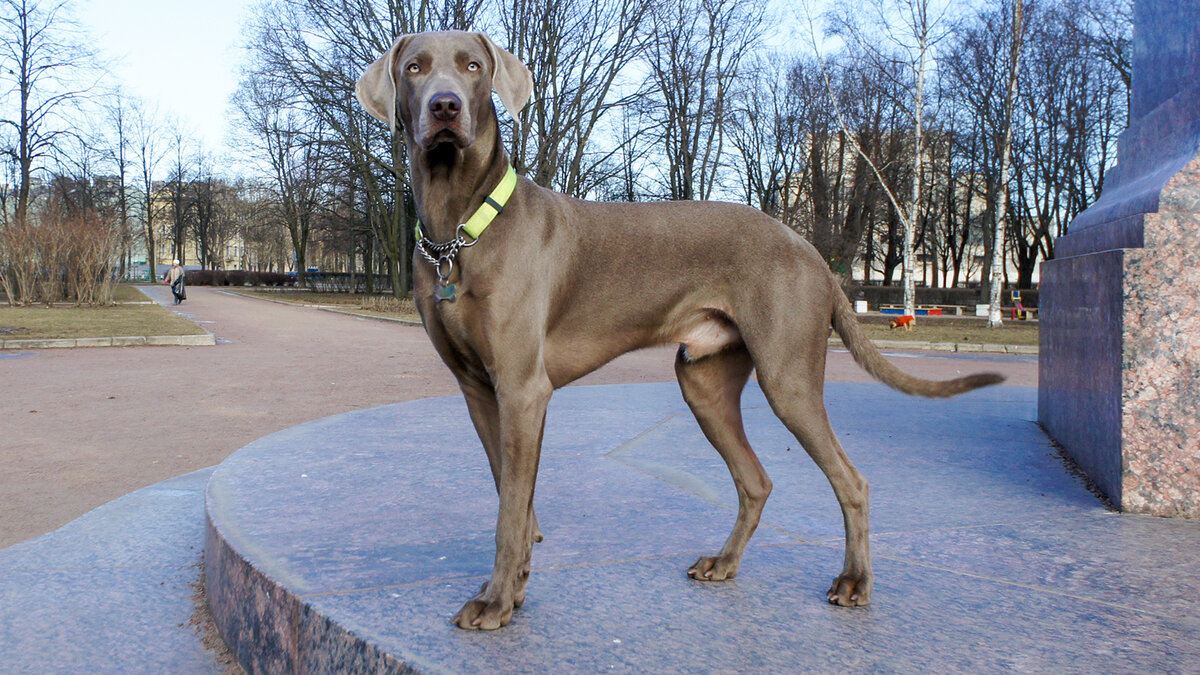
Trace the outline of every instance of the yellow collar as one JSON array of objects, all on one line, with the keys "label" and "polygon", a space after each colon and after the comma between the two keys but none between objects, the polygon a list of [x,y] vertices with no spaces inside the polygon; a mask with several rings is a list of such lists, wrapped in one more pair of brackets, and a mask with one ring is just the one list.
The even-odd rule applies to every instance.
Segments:
[{"label": "yellow collar", "polygon": [[[460,225],[460,229],[474,239],[478,239],[486,228],[491,224],[495,217],[502,213],[517,184],[517,174],[510,164],[504,176],[494,190],[485,198],[484,202],[466,222]],[[419,219],[416,228],[416,236],[418,240],[424,239]]]}]

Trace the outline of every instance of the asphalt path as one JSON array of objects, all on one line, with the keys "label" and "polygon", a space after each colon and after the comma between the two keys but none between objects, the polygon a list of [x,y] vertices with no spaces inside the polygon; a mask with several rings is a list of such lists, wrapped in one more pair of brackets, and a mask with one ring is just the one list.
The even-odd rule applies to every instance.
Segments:
[{"label": "asphalt path", "polygon": [[[203,287],[191,287],[188,300],[176,309],[216,335],[219,345],[199,347],[155,346],[31,350],[0,353],[0,493],[0,548],[53,530],[94,508],[134,490],[216,463],[255,439],[315,418],[393,402],[459,393],[455,381],[437,357],[420,327],[258,300]],[[1003,373],[1013,385],[1036,386],[1037,358],[1017,355],[888,352],[903,371],[938,380],[983,370]],[[579,385],[672,381],[674,347],[661,347],[628,354],[575,383]],[[836,381],[870,381],[843,349],[830,349],[826,379]],[[145,290],[161,303],[170,305],[165,287],[148,285]]]}]

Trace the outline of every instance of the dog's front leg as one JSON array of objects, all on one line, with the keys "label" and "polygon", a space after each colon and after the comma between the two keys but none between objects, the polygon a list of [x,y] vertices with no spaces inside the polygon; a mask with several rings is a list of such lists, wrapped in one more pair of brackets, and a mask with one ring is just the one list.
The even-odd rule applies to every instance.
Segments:
[{"label": "dog's front leg", "polygon": [[[501,482],[501,451],[499,409],[495,390],[490,383],[483,382],[466,374],[456,374],[467,405],[470,417],[486,453],[497,491],[499,494]],[[534,513],[531,517],[530,526],[534,543],[541,542],[543,538]]]},{"label": "dog's front leg", "polygon": [[524,602],[525,585],[529,577],[531,549],[533,543],[531,526],[532,504],[546,411],[552,392],[550,382],[543,375],[508,387],[501,384],[497,389],[500,436],[499,512],[497,522],[495,562],[491,579],[451,620],[461,628],[492,630],[508,624],[514,608]]}]

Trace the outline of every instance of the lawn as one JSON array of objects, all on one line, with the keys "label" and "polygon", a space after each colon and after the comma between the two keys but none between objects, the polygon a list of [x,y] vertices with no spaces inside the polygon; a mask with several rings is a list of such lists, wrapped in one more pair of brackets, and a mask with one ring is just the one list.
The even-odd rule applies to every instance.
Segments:
[{"label": "lawn", "polygon": [[390,294],[377,294],[321,293],[299,290],[236,289],[236,293],[297,304],[344,310],[371,316],[421,321],[413,302],[410,298],[399,299]]},{"label": "lawn", "polygon": [[134,284],[119,284],[114,287],[113,296],[113,300],[118,303],[137,302],[135,303],[149,302],[150,298],[143,293]]},{"label": "lawn", "polygon": [[[0,306],[0,338],[8,340],[135,336],[192,335],[205,333],[194,323],[154,303],[153,305],[121,305],[101,307],[45,306],[20,307]],[[137,294],[144,300],[145,295]]]},{"label": "lawn", "polygon": [[[871,339],[950,343],[992,344],[1038,346],[1038,322],[1005,320],[1003,327],[996,329],[988,329],[985,318],[951,316],[919,317],[913,330],[890,330],[888,324],[892,317],[887,315],[868,314],[857,317]],[[408,299],[398,300],[390,295],[364,295],[283,290],[239,289],[239,293],[300,304],[340,309],[371,315],[420,321],[412,301]]]},{"label": "lawn", "polygon": [[986,318],[964,317],[933,317],[919,316],[912,330],[890,329],[888,324],[893,317],[885,315],[860,315],[859,320],[868,336],[877,340],[900,340],[939,343],[957,343],[1019,345],[1038,346],[1038,322],[1005,320],[1002,327],[994,329],[988,327]]},{"label": "lawn", "polygon": [[[136,285],[125,283],[120,283],[113,286],[113,302],[118,303],[140,303],[151,302],[150,298],[140,291]],[[0,288],[0,305],[7,305],[8,301],[8,297],[2,288]],[[55,303],[56,306],[67,305],[73,304],[68,302]]]}]

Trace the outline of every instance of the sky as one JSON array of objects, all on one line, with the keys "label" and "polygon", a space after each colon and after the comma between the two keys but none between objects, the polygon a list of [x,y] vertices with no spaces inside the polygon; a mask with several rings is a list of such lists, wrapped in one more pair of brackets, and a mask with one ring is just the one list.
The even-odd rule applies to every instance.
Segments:
[{"label": "sky", "polygon": [[[256,0],[78,0],[74,14],[94,41],[102,58],[125,91],[157,106],[161,115],[179,118],[185,131],[192,133],[211,154],[224,154],[229,128],[229,99],[236,89],[243,56],[243,27]],[[797,11],[790,0],[770,0],[782,20],[768,39],[768,44],[798,46],[800,37]],[[819,10],[825,0],[807,0]]]},{"label": "sky", "polygon": [[211,152],[220,152],[226,139],[229,100],[237,86],[241,61],[242,27],[249,15],[252,0],[83,0],[75,6],[75,16],[88,32],[116,79],[127,92],[157,106],[164,116],[174,116]]}]

